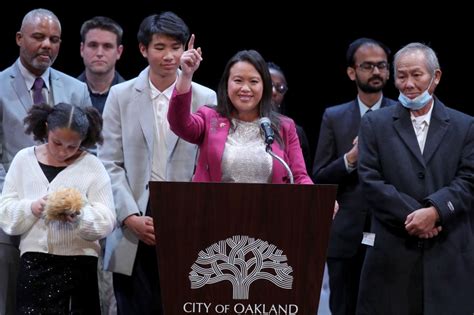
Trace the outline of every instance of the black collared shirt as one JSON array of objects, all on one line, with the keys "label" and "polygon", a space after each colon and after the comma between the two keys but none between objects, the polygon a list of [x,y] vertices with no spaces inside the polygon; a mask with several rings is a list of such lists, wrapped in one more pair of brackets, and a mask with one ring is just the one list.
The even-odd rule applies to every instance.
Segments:
[{"label": "black collared shirt", "polygon": [[[103,93],[95,93],[91,91],[87,82],[85,74],[85,70],[82,74],[77,77],[77,79],[81,81],[86,83],[88,87],[89,93],[91,100],[93,106],[102,114],[104,107],[109,91],[108,89],[107,92]],[[111,85],[112,86],[118,83],[123,82],[126,80],[116,71],[115,70],[115,75]]]}]

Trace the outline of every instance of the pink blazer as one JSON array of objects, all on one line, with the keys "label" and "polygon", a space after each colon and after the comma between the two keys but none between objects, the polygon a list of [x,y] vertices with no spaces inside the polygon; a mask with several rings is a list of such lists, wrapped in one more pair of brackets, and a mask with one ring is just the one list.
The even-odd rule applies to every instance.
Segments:
[{"label": "pink blazer", "polygon": [[[221,163],[226,141],[230,127],[230,121],[226,118],[217,113],[214,109],[204,106],[200,107],[198,111],[194,114],[190,111],[191,97],[191,92],[179,95],[178,96],[175,90],[170,101],[168,115],[168,120],[172,131],[177,135],[187,141],[199,145],[199,155],[193,180],[195,182],[220,182],[222,177]],[[284,145],[284,149],[275,141],[272,145],[272,149],[275,154],[283,158],[290,168],[293,174],[294,182],[298,184],[313,184],[306,171],[301,149],[294,122],[286,116],[282,116],[280,132]],[[285,168],[277,161],[273,158],[272,179],[272,183],[288,183],[289,181]]]}]

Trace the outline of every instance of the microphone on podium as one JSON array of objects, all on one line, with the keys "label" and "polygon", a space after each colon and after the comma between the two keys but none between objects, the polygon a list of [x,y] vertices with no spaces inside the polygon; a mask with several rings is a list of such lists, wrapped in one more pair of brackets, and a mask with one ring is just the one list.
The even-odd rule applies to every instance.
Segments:
[{"label": "microphone on podium", "polygon": [[266,147],[266,152],[270,154],[270,155],[281,163],[287,171],[289,180],[290,180],[290,184],[294,184],[294,180],[292,172],[287,163],[280,157],[275,154],[272,150],[271,145],[274,141],[275,137],[273,129],[271,127],[271,122],[269,118],[267,117],[263,117],[259,119],[260,128],[261,127],[262,128],[264,135]]},{"label": "microphone on podium", "polygon": [[262,129],[264,133],[265,138],[265,142],[267,145],[271,145],[274,141],[274,132],[272,128],[271,127],[271,123],[270,119],[266,117],[262,117],[259,121],[260,126]]}]

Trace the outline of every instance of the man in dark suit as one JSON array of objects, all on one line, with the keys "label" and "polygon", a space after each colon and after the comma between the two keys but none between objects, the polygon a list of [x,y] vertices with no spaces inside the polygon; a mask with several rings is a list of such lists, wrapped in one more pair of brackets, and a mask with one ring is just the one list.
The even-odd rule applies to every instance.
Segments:
[{"label": "man in dark suit", "polygon": [[361,194],[357,168],[358,153],[357,138],[361,117],[366,113],[395,103],[394,101],[383,97],[382,90],[389,77],[389,68],[388,59],[390,52],[388,48],[380,42],[367,38],[359,38],[349,45],[346,56],[347,62],[347,73],[350,79],[356,83],[358,94],[355,100],[340,105],[327,108],[324,113],[321,126],[314,164],[313,176],[315,183],[334,184],[339,184],[337,198],[340,208],[334,219],[331,230],[327,262],[329,275],[330,293],[330,307],[333,315],[355,315],[360,273],[365,253],[365,245],[361,244],[364,231],[368,231],[370,218],[367,205]]},{"label": "man in dark suit", "polygon": [[[91,106],[90,98],[85,84],[51,67],[59,53],[61,38],[61,26],[59,20],[53,12],[43,9],[34,9],[24,16],[20,30],[16,34],[16,42],[20,50],[20,55],[14,64],[0,73],[0,188],[2,188],[6,173],[13,158],[17,152],[23,148],[34,145],[33,137],[24,133],[23,120],[34,102],[47,103],[51,105],[63,102],[81,106]],[[16,278],[19,262],[18,237],[8,236],[0,229],[0,314],[14,314]]]},{"label": "man in dark suit", "polygon": [[375,112],[362,119],[359,136],[359,173],[363,192],[373,213],[372,230],[374,234],[374,245],[368,249],[361,276],[357,314],[382,314],[387,315],[422,314],[426,315],[443,314],[472,314],[474,307],[472,288],[474,281],[474,246],[472,205],[474,193],[474,118],[447,107],[433,94],[440,81],[441,72],[435,52],[428,46],[418,43],[410,43],[395,54],[394,63],[395,84],[400,92],[398,104]]}]

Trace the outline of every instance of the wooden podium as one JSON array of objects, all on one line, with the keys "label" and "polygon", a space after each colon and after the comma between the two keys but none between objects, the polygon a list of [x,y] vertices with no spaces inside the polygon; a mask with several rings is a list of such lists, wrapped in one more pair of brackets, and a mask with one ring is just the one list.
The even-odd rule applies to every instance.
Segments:
[{"label": "wooden podium", "polygon": [[151,195],[150,200],[154,218],[162,300],[165,314],[317,314],[321,285],[337,185],[244,184],[172,182],[150,182]]}]

